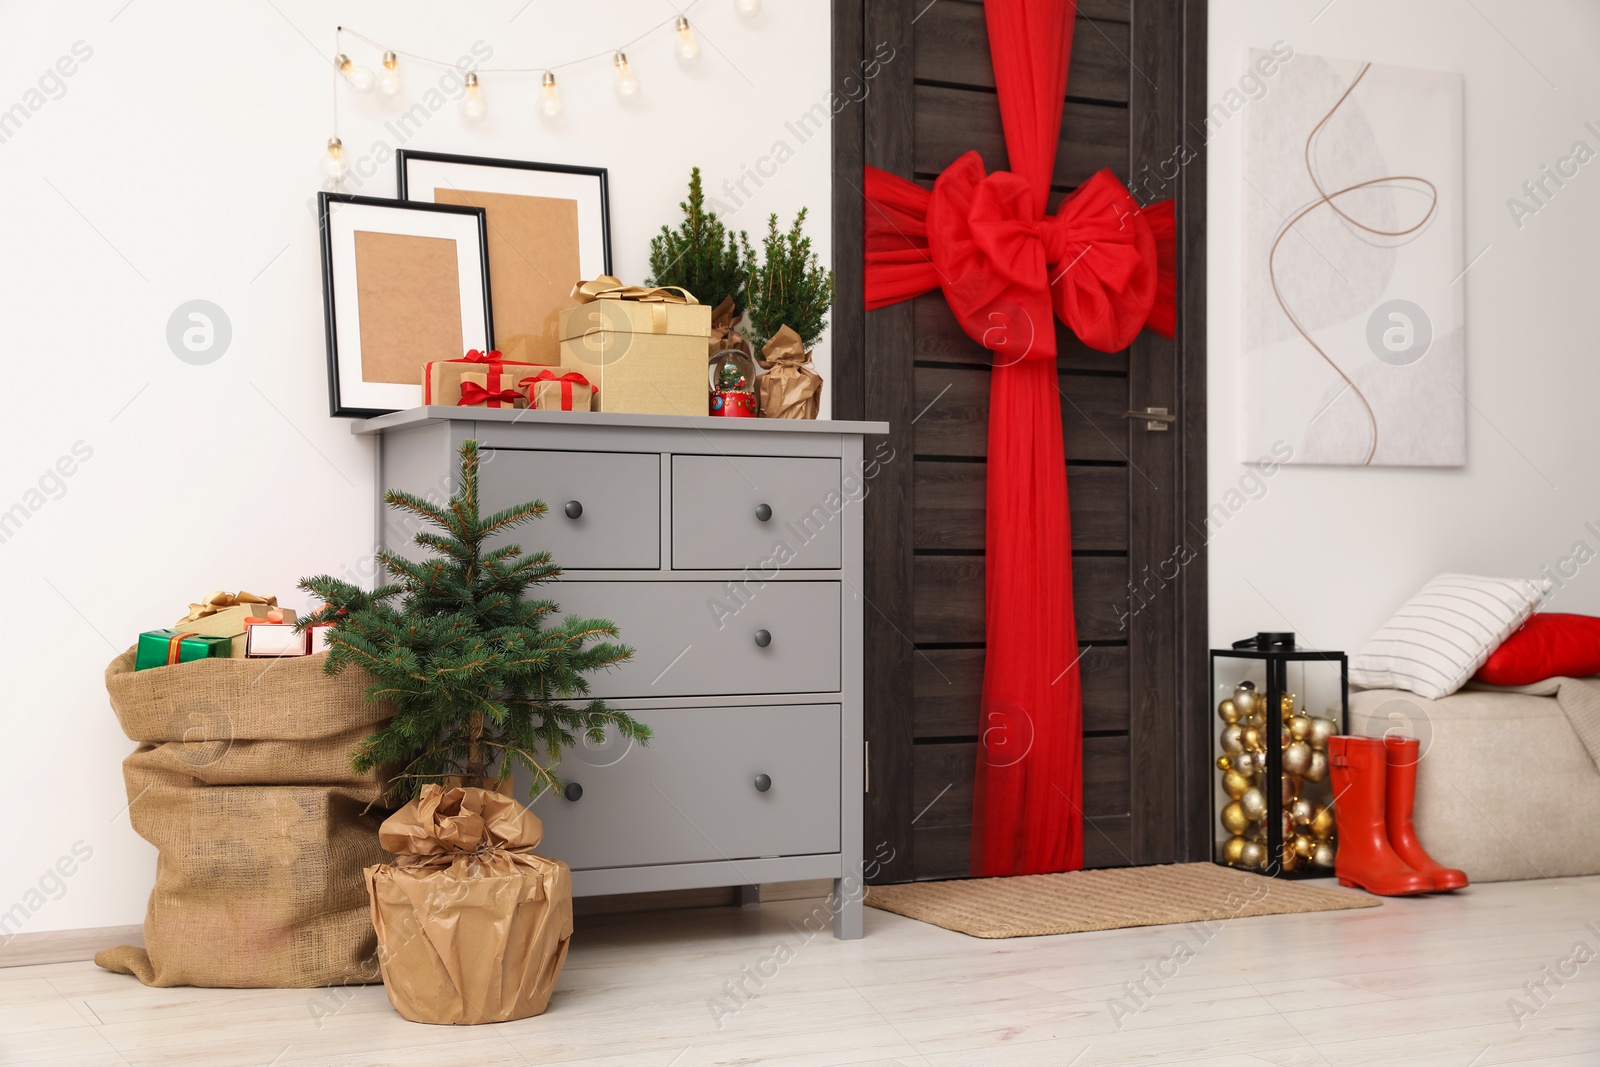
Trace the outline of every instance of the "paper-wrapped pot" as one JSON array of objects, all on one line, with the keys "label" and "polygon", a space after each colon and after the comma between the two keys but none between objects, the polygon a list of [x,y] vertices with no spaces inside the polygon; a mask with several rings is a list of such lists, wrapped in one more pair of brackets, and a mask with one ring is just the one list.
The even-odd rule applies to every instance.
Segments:
[{"label": "paper-wrapped pot", "polygon": [[532,854],[543,834],[540,820],[513,798],[475,787],[450,788],[430,783],[418,798],[384,821],[379,841],[397,860],[364,870],[383,978],[392,1006],[407,1020],[445,1024],[474,1024],[510,1021],[543,1013],[566,957],[573,927],[570,871],[564,863]]}]

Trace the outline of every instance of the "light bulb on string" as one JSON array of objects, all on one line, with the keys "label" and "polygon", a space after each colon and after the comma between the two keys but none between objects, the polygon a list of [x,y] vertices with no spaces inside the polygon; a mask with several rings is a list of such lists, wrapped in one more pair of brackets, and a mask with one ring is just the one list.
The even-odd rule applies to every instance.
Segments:
[{"label": "light bulb on string", "polygon": [[402,87],[402,80],[398,68],[398,60],[395,51],[386,51],[383,56],[382,64],[383,72],[378,79],[378,87],[381,94],[388,97],[392,97],[398,94]]},{"label": "light bulb on string", "polygon": [[625,99],[636,95],[639,89],[639,81],[633,73],[629,62],[625,53],[618,51],[614,57],[614,64],[617,74],[615,85],[615,90],[618,96]]},{"label": "light bulb on string", "polygon": [[346,55],[341,53],[336,56],[334,61],[339,71],[353,90],[357,92],[368,92],[373,86],[375,78],[373,73],[370,69],[357,65]]},{"label": "light bulb on string", "polygon": [[759,13],[761,5],[760,0],[735,0],[736,9],[740,15],[747,17],[752,17]]},{"label": "light bulb on string", "polygon": [[465,76],[465,95],[462,102],[462,113],[465,118],[472,121],[477,121],[482,119],[486,113],[486,105],[476,72],[468,72]]},{"label": "light bulb on string", "polygon": [[338,186],[349,173],[349,165],[342,150],[342,143],[338,137],[328,139],[326,154],[321,165],[321,172],[326,182],[331,186]]},{"label": "light bulb on string", "polygon": [[675,26],[677,39],[675,49],[678,59],[685,63],[693,63],[700,56],[700,47],[692,29],[686,17],[679,15],[676,20]]},{"label": "light bulb on string", "polygon": [[562,101],[553,72],[546,71],[542,78],[541,98],[540,107],[543,115],[548,118],[556,118],[562,111]]}]

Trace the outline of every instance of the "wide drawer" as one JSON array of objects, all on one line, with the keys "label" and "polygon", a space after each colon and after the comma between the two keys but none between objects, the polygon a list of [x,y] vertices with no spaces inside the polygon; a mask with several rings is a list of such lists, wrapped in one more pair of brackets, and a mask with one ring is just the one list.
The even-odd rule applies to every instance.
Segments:
[{"label": "wide drawer", "polygon": [[769,577],[776,569],[836,569],[841,567],[841,511],[847,505],[841,493],[841,465],[838,459],[677,455],[672,458],[672,563],[678,569],[751,569]]},{"label": "wide drawer", "polygon": [[[544,823],[544,837],[538,851],[578,869],[742,859],[837,852],[840,845],[840,708],[837,704],[768,707],[692,708],[640,713],[655,734],[646,747],[619,741],[595,748],[569,748],[556,772],[576,799],[548,792],[531,807]],[[520,795],[527,796],[528,775],[519,772]]]},{"label": "wide drawer", "polygon": [[558,601],[562,614],[613,620],[621,628],[620,640],[636,649],[634,658],[624,665],[588,676],[593,694],[605,697],[634,697],[834,692],[840,689],[840,583],[805,581],[738,584],[694,581],[591,582],[566,580],[538,591]]},{"label": "wide drawer", "polygon": [[519,543],[527,552],[550,551],[553,561],[567,570],[600,569],[656,569],[660,567],[660,455],[648,453],[565,452],[485,448],[482,468],[480,511],[484,515],[537,498],[550,506],[544,517],[511,530],[498,540]]}]

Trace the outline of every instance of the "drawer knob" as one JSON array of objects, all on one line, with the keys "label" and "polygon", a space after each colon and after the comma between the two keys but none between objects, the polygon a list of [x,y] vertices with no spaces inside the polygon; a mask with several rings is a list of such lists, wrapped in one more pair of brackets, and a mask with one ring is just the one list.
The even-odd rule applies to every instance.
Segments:
[{"label": "drawer knob", "polygon": [[568,801],[576,802],[583,796],[583,789],[580,783],[574,782],[570,782],[564,787],[563,794]]},{"label": "drawer knob", "polygon": [[758,629],[754,635],[754,641],[757,646],[764,648],[770,646],[772,639],[772,635],[767,629]]},{"label": "drawer knob", "polygon": [[772,509],[770,505],[762,502],[755,507],[755,517],[762,522],[766,522],[770,520],[772,516]]},{"label": "drawer knob", "polygon": [[578,500],[569,500],[564,506],[564,513],[570,519],[577,519],[581,517],[583,513],[583,505]]},{"label": "drawer knob", "polygon": [[771,788],[772,780],[769,775],[763,773],[756,776],[754,780],[755,789],[760,792],[766,792]]}]

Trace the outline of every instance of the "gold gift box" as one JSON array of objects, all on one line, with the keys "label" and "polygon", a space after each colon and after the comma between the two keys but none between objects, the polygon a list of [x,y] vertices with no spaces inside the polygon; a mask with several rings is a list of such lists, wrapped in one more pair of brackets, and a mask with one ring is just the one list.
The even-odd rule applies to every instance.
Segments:
[{"label": "gold gift box", "polygon": [[578,371],[595,387],[594,410],[611,412],[702,416],[708,414],[707,351],[713,309],[704,305],[622,299],[597,299],[560,312],[560,354],[562,371]]}]

